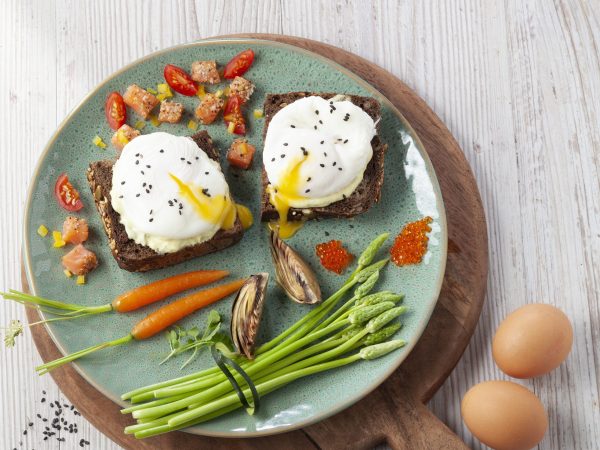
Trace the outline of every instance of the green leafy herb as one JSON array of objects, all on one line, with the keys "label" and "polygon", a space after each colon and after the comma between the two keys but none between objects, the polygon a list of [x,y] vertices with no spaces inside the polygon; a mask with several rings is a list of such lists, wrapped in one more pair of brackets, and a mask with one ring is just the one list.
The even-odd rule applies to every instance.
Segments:
[{"label": "green leafy herb", "polygon": [[193,327],[187,330],[181,326],[176,326],[166,332],[166,338],[169,344],[170,352],[160,364],[164,363],[171,358],[181,353],[188,351],[192,351],[192,355],[182,364],[181,369],[185,367],[196,357],[198,350],[223,340],[223,336],[215,339],[220,329],[221,323],[221,318],[219,314],[216,310],[211,310],[208,316],[206,326],[204,331],[201,336],[198,327]]}]

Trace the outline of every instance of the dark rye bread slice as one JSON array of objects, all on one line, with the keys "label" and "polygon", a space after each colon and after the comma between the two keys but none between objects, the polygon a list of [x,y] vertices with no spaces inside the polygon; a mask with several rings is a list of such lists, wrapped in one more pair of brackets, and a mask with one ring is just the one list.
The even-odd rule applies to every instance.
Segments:
[{"label": "dark rye bread slice", "polygon": [[[323,207],[305,208],[301,209],[291,208],[288,213],[288,220],[292,221],[321,218],[349,218],[367,211],[374,203],[379,201],[384,177],[384,157],[388,146],[382,142],[377,134],[372,140],[373,156],[364,173],[363,180],[351,195],[344,199]],[[263,133],[264,138],[271,120],[276,113],[286,105],[306,96],[318,96],[329,99],[339,94],[333,93],[292,92],[280,94],[267,94],[264,104],[265,123]],[[381,116],[381,106],[374,98],[354,95],[347,95],[350,101],[365,111],[377,124]],[[266,221],[277,220],[279,215],[269,200],[269,196],[266,190],[268,183],[267,175],[263,164],[262,177],[261,220]]]},{"label": "dark rye bread slice", "polygon": [[[176,252],[163,254],[158,253],[149,247],[138,244],[129,238],[124,227],[120,222],[120,216],[111,206],[110,192],[112,187],[112,170],[115,160],[104,160],[91,163],[87,173],[88,181],[98,210],[100,214],[109,242],[109,246],[115,259],[120,267],[126,270],[134,272],[142,272],[162,268],[180,263],[187,260],[224,249],[238,242],[243,237],[243,229],[241,223],[238,218],[232,229],[218,231],[212,239],[206,242],[186,247]],[[207,132],[202,131],[192,136],[199,147],[203,149],[211,159],[219,161],[219,154]]]}]

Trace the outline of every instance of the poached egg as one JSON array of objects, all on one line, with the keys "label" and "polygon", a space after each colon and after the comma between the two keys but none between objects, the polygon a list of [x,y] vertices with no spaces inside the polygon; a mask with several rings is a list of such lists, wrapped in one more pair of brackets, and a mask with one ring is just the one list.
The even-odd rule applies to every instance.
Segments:
[{"label": "poached egg", "polygon": [[236,217],[236,208],[231,198],[228,185],[218,163],[210,158],[190,137],[176,136],[162,131],[136,137],[127,144],[113,167],[111,202],[113,209],[118,213],[129,238],[139,244],[147,246],[159,253],[171,253],[186,247],[210,240],[219,230],[233,227]]},{"label": "poached egg", "polygon": [[271,203],[279,214],[278,228],[280,236],[284,238],[292,236],[301,226],[302,222],[287,222],[289,208],[309,208],[326,206],[350,196],[362,181],[364,172],[373,155],[371,140],[376,134],[376,124],[365,111],[340,95],[328,100],[318,96],[311,96],[297,100],[278,111],[270,121],[266,134],[263,152],[263,162],[269,183],[267,189]]}]

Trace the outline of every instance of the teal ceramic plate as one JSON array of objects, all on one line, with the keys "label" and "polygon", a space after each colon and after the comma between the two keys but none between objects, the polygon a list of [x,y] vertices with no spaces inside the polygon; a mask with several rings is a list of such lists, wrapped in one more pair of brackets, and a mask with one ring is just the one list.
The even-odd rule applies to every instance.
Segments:
[{"label": "teal ceramic plate", "polygon": [[[262,146],[262,119],[253,119],[251,111],[261,107],[265,93],[303,90],[355,94],[372,96],[382,103],[381,139],[389,145],[385,163],[385,180],[381,201],[367,213],[352,220],[327,220],[310,222],[289,242],[318,270],[324,294],[333,293],[345,278],[322,271],[314,251],[316,243],[339,238],[355,254],[359,254],[370,240],[382,232],[398,233],[404,224],[427,215],[434,218],[428,252],[422,264],[400,268],[390,264],[385,270],[378,288],[404,292],[410,312],[403,317],[403,327],[398,334],[409,345],[380,359],[361,362],[299,381],[265,397],[259,413],[251,417],[239,411],[189,429],[191,433],[231,437],[267,435],[305,426],[325,418],[347,407],[373,390],[395,370],[411,351],[426,326],[440,292],[446,260],[446,222],[441,193],[433,168],[421,143],[410,126],[393,105],[371,86],[341,66],[316,54],[288,45],[263,40],[221,39],[208,40],[163,50],[136,61],[110,77],[91,92],[60,126],[42,154],[31,183],[24,221],[24,256],[29,284],[35,294],[64,301],[95,305],[104,304],[127,289],[180,272],[205,268],[228,268],[235,278],[272,269],[265,227],[258,222],[248,231],[240,243],[226,250],[166,269],[143,274],[130,273],[120,269],[112,258],[84,174],[90,162],[116,156],[113,148],[99,149],[91,141],[98,134],[109,144],[111,133],[104,118],[103,103],[108,92],[122,91],[132,82],[148,88],[162,82],[162,69],[167,62],[188,68],[194,60],[215,60],[222,65],[239,52],[250,47],[257,53],[255,61],[247,76],[258,86],[246,110],[250,125],[249,140],[260,150]],[[213,364],[207,351],[181,372],[182,359],[173,359],[162,365],[158,364],[167,352],[167,342],[161,335],[153,339],[103,351],[79,361],[75,366],[83,377],[109,398],[122,405],[119,395],[134,388],[196,371]],[[69,248],[55,249],[50,236],[43,238],[35,232],[42,223],[51,230],[60,228],[66,214],[53,199],[53,187],[58,175],[65,171],[82,195],[86,207],[78,214],[88,219],[92,231],[88,246],[99,255],[100,264],[82,287],[64,276],[59,260]],[[133,325],[150,311],[153,307],[131,314],[106,314],[69,322],[57,322],[48,326],[50,334],[61,351],[68,353],[127,334]],[[311,309],[286,299],[272,281],[261,327],[261,342],[277,334]],[[260,152],[251,171],[237,172],[223,166],[236,200],[250,207],[258,218]],[[222,121],[206,127],[223,153],[232,140]],[[160,125],[160,130],[182,135],[189,134],[187,116],[180,125]],[[202,310],[183,322],[184,326],[203,325],[207,312]],[[215,306],[229,324],[231,298]],[[176,95],[176,99],[184,103],[188,112],[193,110],[199,100]],[[157,130],[149,122],[142,132],[147,133]],[[129,124],[134,124],[137,118],[130,112]]]}]

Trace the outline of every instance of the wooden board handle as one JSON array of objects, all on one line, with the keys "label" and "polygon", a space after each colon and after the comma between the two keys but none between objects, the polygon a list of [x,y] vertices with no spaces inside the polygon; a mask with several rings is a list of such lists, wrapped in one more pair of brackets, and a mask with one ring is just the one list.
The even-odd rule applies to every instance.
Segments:
[{"label": "wooden board handle", "polygon": [[385,390],[376,390],[363,400],[342,413],[322,422],[309,427],[304,430],[319,448],[329,450],[344,448],[344,449],[361,450],[372,448],[378,444],[387,443],[393,450],[438,449],[465,450],[469,448],[416,397],[414,392],[405,382],[397,371],[392,377],[393,381]]}]

